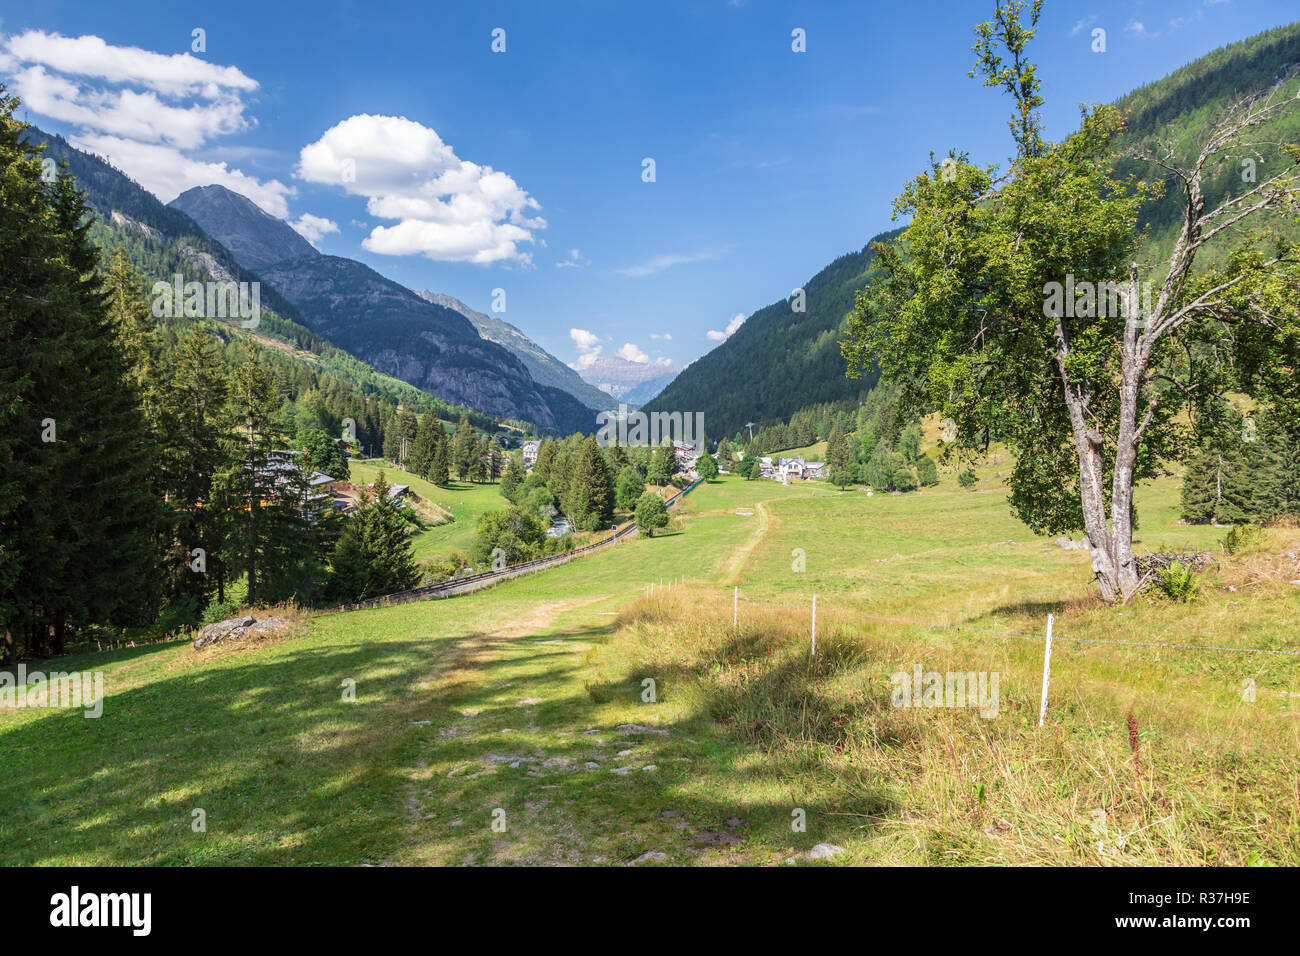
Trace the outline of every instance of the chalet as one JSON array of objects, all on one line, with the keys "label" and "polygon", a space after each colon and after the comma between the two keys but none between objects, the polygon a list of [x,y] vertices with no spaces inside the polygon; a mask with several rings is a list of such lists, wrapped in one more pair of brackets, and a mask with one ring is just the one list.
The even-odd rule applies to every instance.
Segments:
[{"label": "chalet", "polygon": [[824,462],[810,462],[801,457],[783,457],[779,459],[775,477],[783,482],[816,478],[824,478],[829,470]]},{"label": "chalet", "polygon": [[522,443],[521,448],[524,464],[527,471],[531,471],[536,461],[540,442],[536,440],[529,440]]}]

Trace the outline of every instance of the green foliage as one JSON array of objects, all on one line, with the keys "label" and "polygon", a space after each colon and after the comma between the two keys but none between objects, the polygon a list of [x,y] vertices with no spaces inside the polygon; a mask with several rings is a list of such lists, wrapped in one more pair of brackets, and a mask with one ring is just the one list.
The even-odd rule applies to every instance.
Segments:
[{"label": "green foliage", "polygon": [[719,471],[718,465],[715,459],[710,455],[706,453],[701,453],[697,461],[697,472],[707,481],[717,478]]},{"label": "green foliage", "polygon": [[621,510],[629,512],[634,510],[639,499],[645,491],[646,485],[644,478],[633,465],[628,464],[620,471],[617,478],[615,487],[616,505]]},{"label": "green foliage", "polygon": [[1294,432],[1294,426],[1266,410],[1258,410],[1247,418],[1226,403],[1217,403],[1200,425],[1207,434],[1197,455],[1189,463],[1182,482],[1181,513],[1188,522],[1221,524],[1262,523],[1281,517],[1300,517],[1300,435]]},{"label": "green foliage", "polygon": [[518,503],[519,492],[527,477],[525,466],[523,461],[522,452],[517,451],[509,456],[508,462],[501,483],[501,493],[509,502]]},{"label": "green foliage", "polygon": [[967,490],[973,489],[977,483],[977,476],[973,469],[966,468],[959,473],[957,478],[959,486]]},{"label": "green foliage", "polygon": [[527,508],[515,506],[505,510],[492,511],[482,515],[477,525],[471,558],[476,567],[486,568],[495,564],[500,566],[517,564],[540,556],[545,540],[545,528],[535,512]]},{"label": "green foliage", "polygon": [[1267,535],[1266,530],[1256,525],[1246,524],[1233,526],[1225,537],[1223,544],[1224,550],[1229,554],[1234,555],[1246,550],[1255,548],[1263,543]]},{"label": "green foliage", "polygon": [[412,551],[409,526],[397,502],[388,495],[389,486],[381,473],[355,513],[348,517],[334,551],[331,590],[334,599],[345,603],[408,589],[414,586],[419,577]]},{"label": "green foliage", "polygon": [[740,463],[738,467],[738,474],[746,480],[754,480],[760,476],[760,466],[757,457],[751,454],[746,456]]},{"label": "green foliage", "polygon": [[923,486],[932,486],[938,484],[939,478],[937,467],[934,461],[927,455],[921,455],[917,460],[916,465],[918,482]]},{"label": "green foliage", "polygon": [[147,341],[131,337],[140,313],[130,289],[123,290],[128,303],[123,310],[99,273],[99,254],[90,239],[89,210],[65,168],[52,184],[42,179],[39,153],[25,142],[26,127],[12,118],[18,102],[0,89],[0,349],[0,608],[0,662],[11,663],[21,647],[34,654],[62,653],[67,637],[95,625],[125,626],[146,623],[159,611],[162,595],[161,555],[162,505],[151,480],[156,444],[144,414],[140,380],[131,374],[131,353],[148,349]]},{"label": "green foliage", "polygon": [[1200,591],[1201,580],[1192,564],[1174,560],[1167,568],[1158,570],[1156,580],[1159,592],[1170,599],[1177,601],[1190,601],[1196,598]]},{"label": "green foliage", "polygon": [[670,445],[664,445],[654,449],[650,462],[647,475],[647,479],[650,484],[658,486],[665,486],[669,484],[676,469],[676,462],[675,449]]},{"label": "green foliage", "polygon": [[652,537],[655,529],[665,527],[668,523],[668,514],[662,498],[656,492],[648,491],[641,496],[636,506],[635,515],[636,526],[639,532],[644,534],[648,537]]},{"label": "green foliage", "polygon": [[322,430],[315,429],[304,433],[299,433],[295,441],[296,446],[305,456],[311,467],[324,473],[338,481],[347,481],[350,475],[347,457],[337,440]]}]

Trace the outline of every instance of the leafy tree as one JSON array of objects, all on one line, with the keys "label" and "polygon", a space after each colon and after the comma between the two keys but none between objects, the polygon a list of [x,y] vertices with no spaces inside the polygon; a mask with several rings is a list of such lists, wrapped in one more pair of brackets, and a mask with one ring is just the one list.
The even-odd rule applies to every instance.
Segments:
[{"label": "leafy tree", "polygon": [[716,450],[716,458],[720,468],[725,469],[729,471],[732,467],[734,462],[734,453],[732,449],[731,444],[725,436],[720,441]]},{"label": "leafy tree", "polygon": [[863,467],[863,480],[873,489],[879,491],[890,491],[895,489],[894,477],[898,467],[894,455],[885,444],[881,443],[874,448],[870,458]]},{"label": "leafy tree", "polygon": [[[1012,510],[1038,534],[1085,529],[1102,598],[1111,602],[1133,595],[1141,585],[1133,549],[1134,487],[1185,453],[1190,436],[1183,418],[1231,388],[1263,400],[1298,400],[1300,258],[1291,244],[1248,231],[1274,209],[1293,215],[1300,197],[1300,147],[1287,147],[1292,163],[1239,194],[1210,204],[1205,193],[1218,166],[1250,151],[1252,132],[1293,110],[1296,100],[1267,93],[1239,101],[1208,121],[1187,159],[1173,143],[1137,148],[1134,155],[1159,163],[1184,201],[1181,228],[1169,259],[1143,268],[1139,210],[1162,186],[1114,176],[1111,157],[1125,120],[1113,106],[1085,110],[1080,130],[1059,144],[1043,141],[1039,121],[1039,81],[1025,54],[1042,6],[1035,0],[1025,27],[1023,0],[1001,0],[994,21],[977,28],[977,68],[988,84],[1009,91],[1017,106],[1011,125],[1018,153],[1002,178],[954,153],[913,180],[896,202],[896,212],[912,220],[897,244],[877,247],[881,273],[859,296],[843,349],[852,375],[878,367],[902,387],[910,406],[937,409],[955,421],[960,433],[1004,442],[1017,458],[1010,482]],[[1197,270],[1199,253],[1228,230],[1245,233],[1241,245],[1222,262]],[[1157,288],[1151,296],[1140,289],[1144,268]]]},{"label": "leafy tree", "polygon": [[712,456],[706,453],[702,453],[697,462],[697,470],[701,477],[708,481],[715,479],[719,473],[718,464]]},{"label": "leafy tree", "polygon": [[753,480],[759,477],[761,473],[761,469],[757,457],[751,454],[742,459],[738,467],[738,473],[746,480]]},{"label": "leafy tree", "polygon": [[936,462],[927,455],[921,455],[917,460],[916,464],[917,472],[917,477],[921,486],[932,486],[938,484],[939,478]]},{"label": "leafy tree", "polygon": [[616,481],[615,492],[616,505],[621,510],[629,512],[634,510],[639,499],[645,491],[646,486],[643,476],[630,464],[625,466],[619,473]]},{"label": "leafy tree", "polygon": [[310,462],[312,467],[339,481],[349,480],[350,472],[347,457],[337,440],[322,430],[314,429],[297,435],[296,442],[297,447]]},{"label": "leafy tree", "polygon": [[522,452],[517,451],[510,455],[501,483],[501,493],[510,502],[517,503],[518,495],[520,489],[527,477],[525,466],[523,461]]},{"label": "leafy tree", "polygon": [[499,549],[504,553],[505,564],[516,564],[539,556],[545,537],[545,527],[536,513],[525,507],[512,507],[505,510],[490,511],[481,516],[475,530],[475,538],[470,557],[477,566],[489,565],[499,555],[493,553]]},{"label": "leafy tree", "polygon": [[922,434],[919,425],[914,423],[905,427],[900,436],[897,447],[898,453],[902,455],[905,461],[910,464],[915,464],[919,456],[922,443]]},{"label": "leafy tree", "polygon": [[650,484],[658,486],[665,486],[669,484],[676,469],[675,449],[670,445],[659,446],[654,451],[650,463],[647,477]]},{"label": "leafy tree", "polygon": [[918,487],[917,477],[910,466],[905,464],[899,464],[892,476],[891,483],[894,490],[906,492],[914,490]]},{"label": "leafy tree", "polygon": [[977,475],[972,469],[968,468],[960,472],[957,479],[959,484],[963,489],[970,490],[977,484]]},{"label": "leafy tree", "polygon": [[643,533],[648,537],[652,537],[655,529],[665,527],[668,522],[667,510],[662,499],[658,494],[652,491],[647,491],[641,497],[636,505],[635,520],[638,532]]}]

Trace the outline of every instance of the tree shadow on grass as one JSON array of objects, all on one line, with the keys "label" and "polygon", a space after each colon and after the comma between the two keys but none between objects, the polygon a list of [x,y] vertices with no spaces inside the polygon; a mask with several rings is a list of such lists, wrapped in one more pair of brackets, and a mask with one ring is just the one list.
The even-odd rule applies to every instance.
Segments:
[{"label": "tree shadow on grass", "polygon": [[[758,841],[776,853],[847,838],[861,827],[847,821],[891,813],[894,805],[871,785],[856,794],[835,790],[834,739],[813,738],[819,746],[752,759],[754,748],[772,744],[733,720],[719,740],[716,707],[701,706],[675,721],[659,723],[648,709],[644,725],[665,734],[623,729],[605,719],[609,709],[582,687],[583,657],[571,645],[605,640],[611,624],[513,638],[468,630],[431,640],[390,640],[257,652],[193,661],[149,683],[107,696],[102,718],[86,720],[80,711],[57,710],[0,733],[0,800],[9,809],[0,825],[0,860],[5,866],[50,863],[281,865],[382,863],[426,843],[443,859],[507,863],[628,862],[650,849],[666,850],[679,862],[725,855],[733,840]],[[823,780],[817,794],[783,800],[744,796],[770,791],[776,780]],[[643,669],[632,667],[606,687],[611,699],[638,702]],[[503,805],[517,820],[534,824],[498,835],[489,826],[492,810]],[[658,677],[665,690],[695,677],[683,663]],[[113,661],[133,660],[167,645],[111,651]],[[805,833],[791,831],[791,813],[799,808],[810,821]],[[768,678],[774,686],[797,679],[790,664]],[[613,773],[633,757],[658,768]],[[344,701],[342,684],[355,680],[355,702]],[[194,832],[195,810],[204,811],[206,832]],[[452,814],[466,825],[452,829]]]}]

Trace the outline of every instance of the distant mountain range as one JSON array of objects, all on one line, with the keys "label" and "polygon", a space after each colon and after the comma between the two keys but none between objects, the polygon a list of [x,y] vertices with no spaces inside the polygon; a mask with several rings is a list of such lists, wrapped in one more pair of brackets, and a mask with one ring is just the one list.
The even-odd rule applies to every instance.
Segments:
[{"label": "distant mountain range", "polygon": [[511,352],[522,361],[536,383],[564,390],[592,410],[606,410],[615,407],[616,400],[610,395],[584,380],[578,373],[529,338],[515,326],[498,318],[479,312],[452,296],[427,290],[414,290],[416,295],[438,306],[458,312],[470,321],[482,338],[497,343]]},{"label": "distant mountain range", "polygon": [[266,213],[248,199],[220,185],[191,188],[169,205],[187,214],[239,261],[293,305],[309,328],[382,371],[440,397],[503,418],[521,419],[560,433],[593,429],[592,410],[564,390],[536,382],[520,359],[496,342],[485,340],[462,313],[427,300],[356,260],[321,254],[284,222]]},{"label": "distant mountain range", "polygon": [[633,362],[617,356],[594,358],[578,364],[577,372],[583,379],[602,391],[629,405],[642,405],[651,400],[679,375],[678,370],[648,362]]}]

